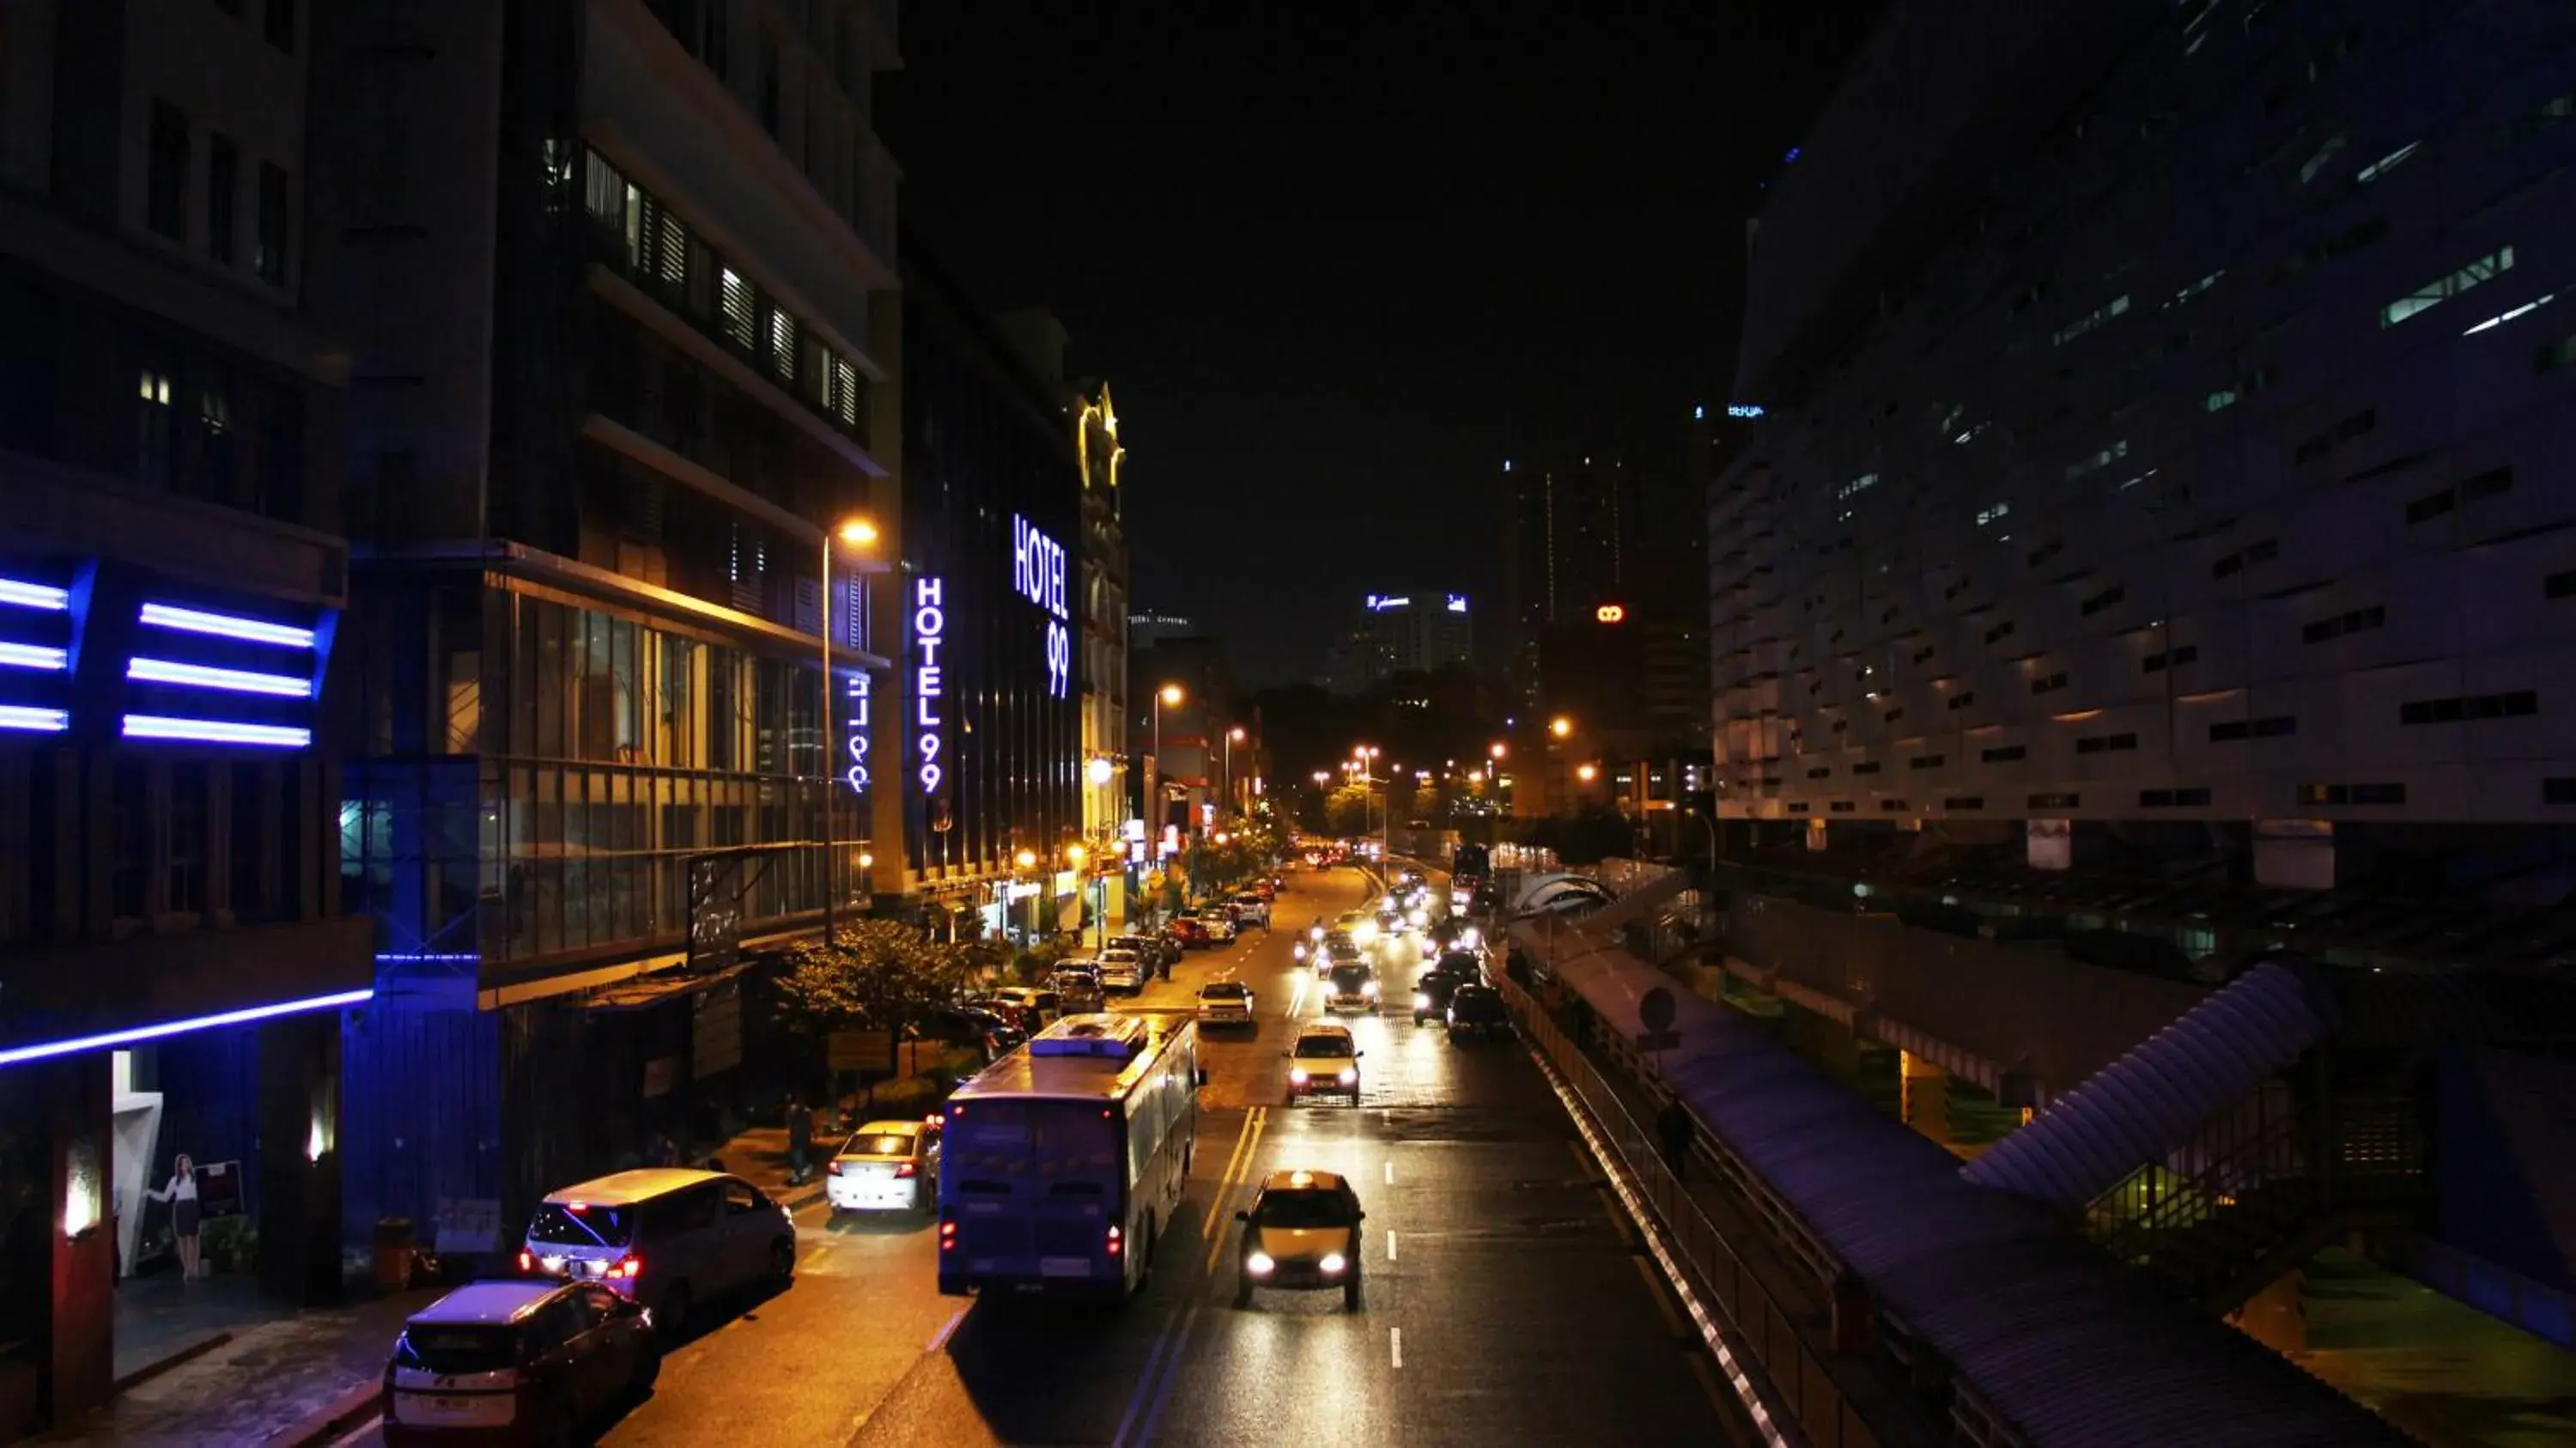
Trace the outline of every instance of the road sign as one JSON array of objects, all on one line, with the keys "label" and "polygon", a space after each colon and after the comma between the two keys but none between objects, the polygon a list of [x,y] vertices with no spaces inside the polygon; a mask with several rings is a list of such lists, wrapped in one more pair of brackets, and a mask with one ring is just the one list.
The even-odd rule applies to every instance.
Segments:
[{"label": "road sign", "polygon": [[1638,1001],[1638,1014],[1640,1023],[1646,1033],[1657,1034],[1667,1033],[1673,1025],[1676,1014],[1675,1002],[1669,988],[1657,987],[1646,992]]},{"label": "road sign", "polygon": [[1678,1048],[1680,1041],[1679,1032],[1670,1030],[1640,1032],[1635,1041],[1640,1050],[1659,1051]]}]

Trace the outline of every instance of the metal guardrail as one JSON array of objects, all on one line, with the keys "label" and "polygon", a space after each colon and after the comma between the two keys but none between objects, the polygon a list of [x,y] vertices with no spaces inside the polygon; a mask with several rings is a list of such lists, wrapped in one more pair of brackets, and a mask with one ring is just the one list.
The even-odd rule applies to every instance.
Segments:
[{"label": "metal guardrail", "polygon": [[[1785,1416],[1797,1440],[1823,1448],[1877,1448],[1878,1438],[1861,1419],[1800,1332],[1798,1315],[1772,1295],[1689,1193],[1659,1153],[1654,1135],[1636,1120],[1577,1044],[1517,982],[1498,972],[1493,978],[1527,1041],[1534,1045],[1583,1107],[1662,1226],[1676,1256],[1717,1311],[1740,1363],[1748,1358],[1758,1377],[1751,1390],[1768,1405],[1776,1428]],[[1692,1159],[1722,1171],[1725,1165],[1706,1153]],[[1761,1195],[1743,1198],[1758,1205]]]}]

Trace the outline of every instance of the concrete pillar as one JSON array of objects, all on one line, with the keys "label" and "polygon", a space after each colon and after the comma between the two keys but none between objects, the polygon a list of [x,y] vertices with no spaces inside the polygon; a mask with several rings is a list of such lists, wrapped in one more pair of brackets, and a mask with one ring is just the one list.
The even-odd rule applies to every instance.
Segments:
[{"label": "concrete pillar", "polygon": [[2309,1344],[2304,1302],[2304,1269],[2294,1268],[2253,1296],[2235,1316],[2236,1325],[2249,1336],[2276,1352],[2288,1353],[2306,1350]]},{"label": "concrete pillar", "polygon": [[105,1403],[112,1393],[115,1242],[110,1213],[112,1058],[109,1052],[95,1051],[46,1064],[16,1068],[37,1072],[38,1116],[48,1129],[51,1184],[36,1224],[48,1252],[50,1286],[40,1340],[45,1343],[45,1417],[60,1426]]},{"label": "concrete pillar", "polygon": [[1906,1123],[1917,1132],[1947,1148],[1954,1144],[1948,1097],[1949,1077],[1944,1069],[1910,1052],[1900,1052],[1902,1116]]}]

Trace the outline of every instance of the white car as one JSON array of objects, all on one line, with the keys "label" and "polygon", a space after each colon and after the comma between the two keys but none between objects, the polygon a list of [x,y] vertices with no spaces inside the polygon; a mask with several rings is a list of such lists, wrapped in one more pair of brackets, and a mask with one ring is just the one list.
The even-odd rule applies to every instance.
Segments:
[{"label": "white car", "polygon": [[927,1211],[935,1206],[941,1154],[941,1119],[883,1120],[864,1124],[833,1157],[827,1168],[826,1195],[831,1213],[866,1211]]},{"label": "white car", "polygon": [[1350,1031],[1341,1025],[1319,1023],[1306,1027],[1287,1054],[1290,1062],[1286,1092],[1291,1099],[1327,1093],[1344,1095],[1354,1107],[1359,1103],[1361,1089],[1358,1062],[1363,1053],[1356,1049]]},{"label": "white car", "polygon": [[1134,951],[1110,948],[1097,959],[1100,981],[1104,994],[1114,992],[1133,994],[1142,991],[1146,973],[1143,961]]},{"label": "white car", "polygon": [[1212,981],[1201,986],[1197,998],[1197,1018],[1202,1026],[1249,1026],[1254,1024],[1254,992],[1240,981]]}]

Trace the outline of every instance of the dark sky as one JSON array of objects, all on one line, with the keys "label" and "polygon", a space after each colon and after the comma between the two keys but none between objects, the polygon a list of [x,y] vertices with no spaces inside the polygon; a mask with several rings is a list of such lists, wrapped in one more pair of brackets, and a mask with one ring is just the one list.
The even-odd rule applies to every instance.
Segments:
[{"label": "dark sky", "polygon": [[1625,455],[1645,480],[1644,525],[1700,528],[1679,485],[1690,405],[1720,397],[1731,363],[1744,219],[1878,11],[1876,0],[1501,0],[1279,4],[1266,0],[926,0],[904,7],[905,72],[882,79],[879,121],[904,170],[906,220],[989,307],[1053,306],[1073,333],[1072,370],[1108,378],[1118,400],[1137,600],[1227,636],[1237,672],[1253,684],[1311,675],[1364,591],[1447,587],[1473,594],[1483,628],[1500,583],[1495,515],[1500,461],[1602,450]]}]

